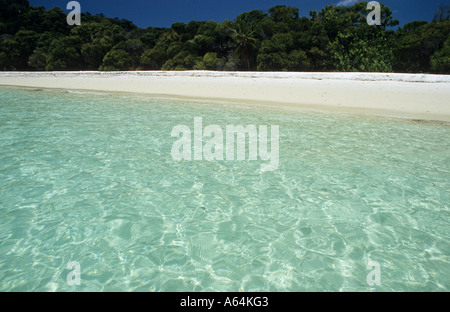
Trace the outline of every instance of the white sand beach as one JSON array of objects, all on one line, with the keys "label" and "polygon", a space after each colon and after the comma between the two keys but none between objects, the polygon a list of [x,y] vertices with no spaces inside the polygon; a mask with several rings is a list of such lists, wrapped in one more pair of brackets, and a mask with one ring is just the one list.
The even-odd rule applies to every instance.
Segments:
[{"label": "white sand beach", "polygon": [[305,109],[334,111],[417,119],[445,121],[450,122],[450,76],[443,75],[366,73],[287,73],[255,72],[220,72],[198,71],[176,72],[146,71],[136,72],[0,72],[0,85],[52,89],[141,93],[160,97],[180,97],[194,99],[242,102],[266,105],[281,105]]}]

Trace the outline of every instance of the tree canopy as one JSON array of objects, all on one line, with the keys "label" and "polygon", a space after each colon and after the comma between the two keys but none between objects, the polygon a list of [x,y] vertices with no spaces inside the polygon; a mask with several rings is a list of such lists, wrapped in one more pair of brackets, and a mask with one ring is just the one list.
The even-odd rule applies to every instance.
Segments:
[{"label": "tree canopy", "polygon": [[48,9],[30,6],[28,0],[0,0],[0,70],[45,70],[49,71],[70,70],[204,70],[312,71],[351,71],[429,73],[450,73],[450,24],[448,6],[443,5],[438,8],[432,22],[414,21],[394,30],[398,23],[389,7],[381,5],[381,26],[369,26],[366,20],[367,12],[367,1],[361,1],[349,7],[328,5],[319,11],[314,10],[306,17],[299,16],[299,8],[279,5],[266,11],[255,10],[238,15],[234,20],[218,23],[214,21],[192,21],[186,24],[178,22],[167,28],[140,28],[127,20],[83,13],[81,26],[68,26],[66,20],[66,14],[59,8]]}]

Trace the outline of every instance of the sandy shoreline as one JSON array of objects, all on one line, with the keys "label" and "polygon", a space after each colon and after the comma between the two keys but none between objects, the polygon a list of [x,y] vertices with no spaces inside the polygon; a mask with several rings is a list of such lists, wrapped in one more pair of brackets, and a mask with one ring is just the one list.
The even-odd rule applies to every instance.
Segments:
[{"label": "sandy shoreline", "polygon": [[192,98],[192,99],[230,101],[288,106],[309,109],[348,112],[406,118],[446,121],[450,123],[450,75],[425,75],[358,73],[272,73],[250,72],[207,72],[199,71],[177,72],[156,72],[0,72],[0,85],[38,88],[140,93],[156,96]]}]

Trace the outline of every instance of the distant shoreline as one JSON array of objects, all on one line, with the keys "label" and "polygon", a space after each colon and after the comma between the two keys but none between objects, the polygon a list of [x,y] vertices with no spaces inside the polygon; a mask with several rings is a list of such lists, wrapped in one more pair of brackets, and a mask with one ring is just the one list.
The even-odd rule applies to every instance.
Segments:
[{"label": "distant shoreline", "polygon": [[176,97],[204,100],[255,103],[274,106],[287,106],[295,108],[343,112],[414,119],[433,120],[450,122],[450,75],[371,73],[303,73],[281,72],[222,72],[200,71],[173,72],[153,71],[137,71],[135,72],[0,72],[0,85],[39,88],[115,92],[138,93],[155,96]]}]

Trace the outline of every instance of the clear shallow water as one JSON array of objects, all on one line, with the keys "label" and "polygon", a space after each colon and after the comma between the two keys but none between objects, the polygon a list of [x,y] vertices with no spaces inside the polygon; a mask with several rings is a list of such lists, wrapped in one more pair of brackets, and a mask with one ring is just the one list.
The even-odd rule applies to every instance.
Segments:
[{"label": "clear shallow water", "polygon": [[[115,95],[33,91],[0,88],[0,291],[355,291],[450,291],[450,209],[450,126],[443,124],[297,112],[221,104],[211,104]],[[173,127],[180,124],[193,128],[193,117],[203,117],[203,125],[280,125],[280,165],[278,171],[262,173],[259,162],[175,162],[170,155],[175,139],[170,136]],[[381,286],[369,286],[366,281],[368,261],[378,261],[381,266]],[[81,286],[69,286],[66,281],[69,261],[78,261],[81,267]]]}]

